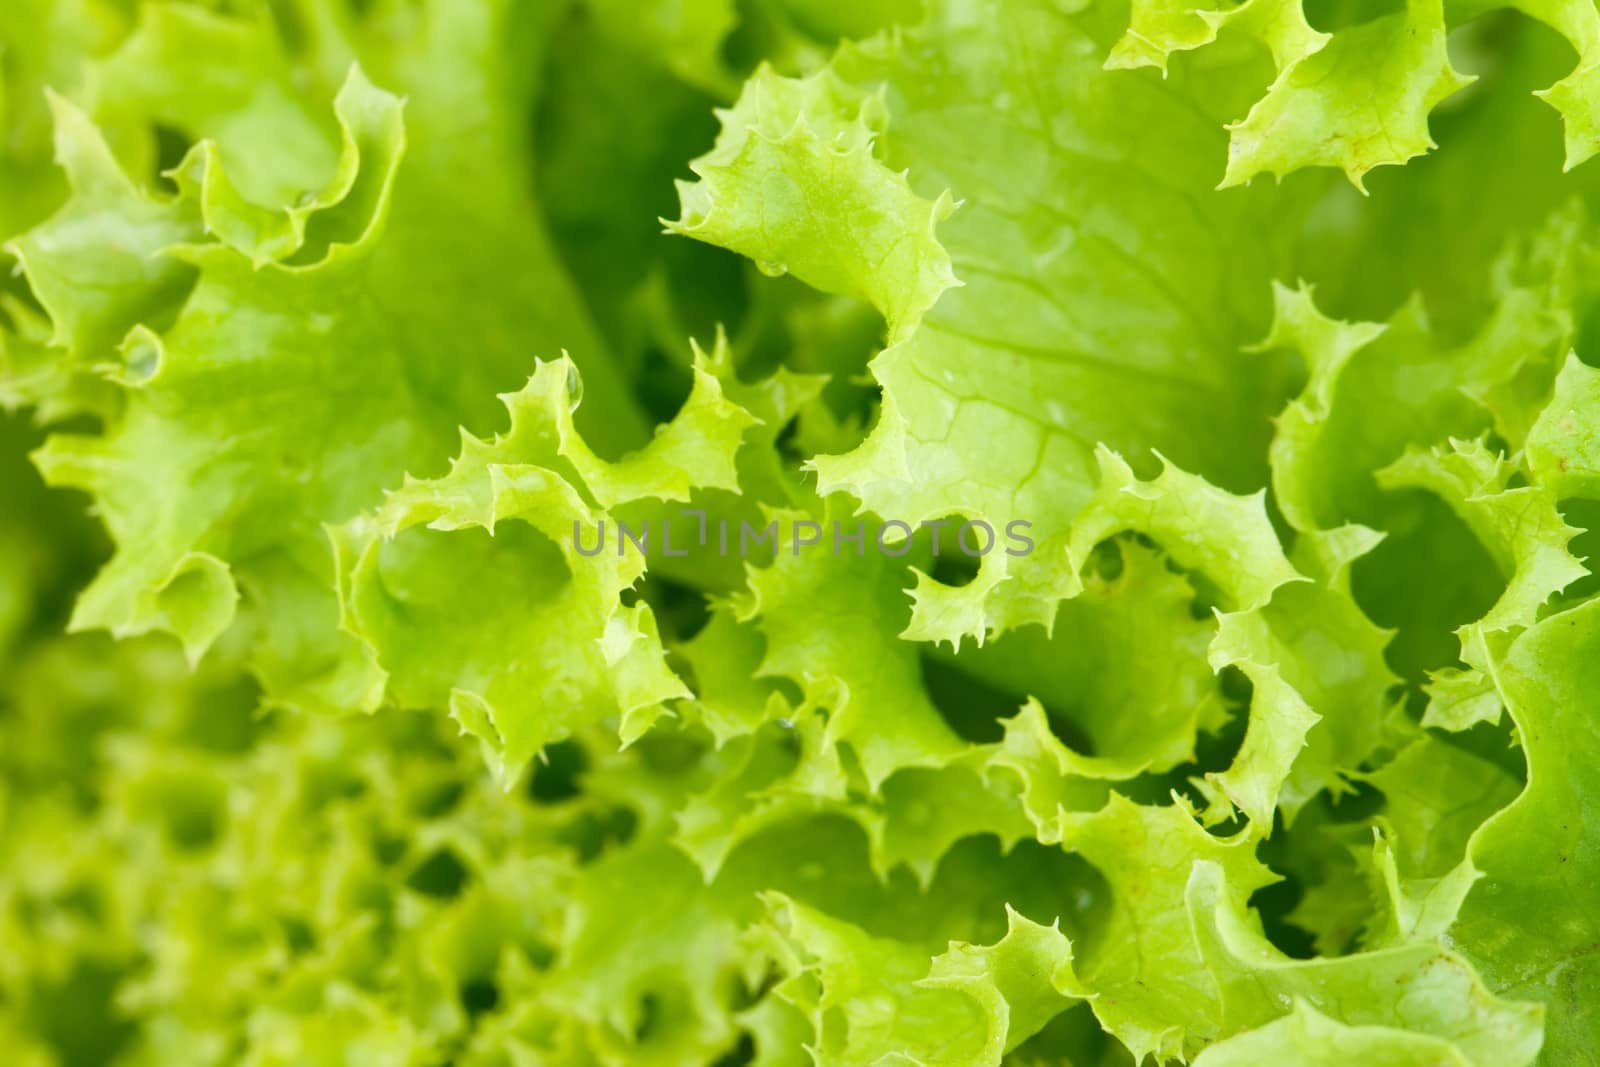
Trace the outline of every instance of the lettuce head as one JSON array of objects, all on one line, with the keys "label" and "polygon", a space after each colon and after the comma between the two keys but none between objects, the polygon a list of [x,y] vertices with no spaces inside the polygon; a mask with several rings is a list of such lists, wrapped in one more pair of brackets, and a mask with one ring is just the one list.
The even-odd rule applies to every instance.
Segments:
[{"label": "lettuce head", "polygon": [[1582,1065],[1600,1056],[1600,260],[1600,15],[1591,0],[620,0],[8,0],[0,9],[0,1024],[0,1062],[28,1067],[889,1067]]}]

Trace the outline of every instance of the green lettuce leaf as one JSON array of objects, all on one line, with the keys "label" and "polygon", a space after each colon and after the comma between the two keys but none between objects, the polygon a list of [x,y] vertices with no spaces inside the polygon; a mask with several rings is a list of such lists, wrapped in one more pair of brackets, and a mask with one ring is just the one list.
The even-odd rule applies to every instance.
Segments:
[{"label": "green lettuce leaf", "polygon": [[1589,4],[1301,4],[1286,0],[739,0],[17,0],[0,17],[0,338],[0,1014],[0,1048],[30,1067],[344,1063],[476,1067],[1389,1063],[1487,1066],[1582,1062],[1596,1043],[1594,842],[1597,475],[1592,92],[1600,19]]}]

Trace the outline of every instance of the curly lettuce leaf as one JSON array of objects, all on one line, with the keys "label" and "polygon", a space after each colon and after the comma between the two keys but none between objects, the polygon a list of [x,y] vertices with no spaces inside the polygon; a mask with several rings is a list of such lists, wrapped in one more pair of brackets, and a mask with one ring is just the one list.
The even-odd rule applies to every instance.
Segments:
[{"label": "curly lettuce leaf", "polygon": [[[875,428],[854,452],[813,459],[824,492],[846,490],[879,515],[915,523],[958,515],[1000,526],[1025,517],[1044,543],[1061,535],[1094,490],[1096,442],[1138,454],[1154,446],[1175,461],[1235,485],[1249,477],[1246,442],[1262,423],[1258,381],[1239,360],[1237,323],[1261,312],[1252,278],[1269,276],[1277,251],[1259,235],[1292,202],[1262,189],[1196,204],[1185,192],[1214,185],[1220,146],[1202,118],[1171,95],[1116,82],[1091,60],[1101,24],[1045,4],[1001,5],[971,18],[935,5],[923,27],[842,50],[829,72],[796,82],[760,74],[725,120],[718,148],[695,164],[708,176],[682,188],[684,215],[674,226],[825,289],[870,301],[886,320],[888,346],[871,365],[884,397]],[[921,582],[919,601],[940,601],[918,635],[942,640],[991,636],[1030,622],[1048,624],[1071,581],[1048,557],[1021,562],[991,553],[975,581],[959,591]],[[1070,214],[1028,192],[1054,186],[1083,205]],[[1092,103],[1115,89],[1125,89],[1115,120]],[[1246,428],[1228,442],[1205,429],[1216,420]],[[1170,133],[1155,143],[1134,131],[1159,124]],[[922,59],[948,51],[960,62],[926,67]],[[1076,116],[1052,127],[1050,114]],[[951,196],[963,205],[946,218]]]},{"label": "curly lettuce leaf", "polygon": [[[1480,967],[1490,983],[1510,994],[1535,997],[1549,1004],[1548,1043],[1553,1052],[1586,1048],[1597,1038],[1593,1014],[1589,1010],[1594,934],[1590,868],[1596,855],[1581,818],[1592,793],[1590,766],[1597,738],[1588,709],[1592,698],[1597,626],[1596,601],[1540,621],[1492,659],[1493,677],[1522,740],[1528,764],[1527,784],[1515,801],[1483,826],[1471,840],[1468,859],[1483,875],[1467,897],[1451,933],[1454,944]],[[1538,922],[1527,922],[1529,908],[1538,909]]]},{"label": "curly lettuce leaf", "polygon": [[[1561,175],[1558,115],[1528,95],[1580,62],[1556,101],[1581,149],[1590,13],[1567,4],[1479,18],[1476,7],[1010,3],[459,2],[24,4],[0,20],[0,216],[24,271],[0,285],[0,399],[56,426],[39,462],[73,496],[7,477],[21,506],[0,518],[0,642],[0,1033],[17,1057],[52,1063],[282,1063],[347,1058],[468,1067],[730,1064],[1333,1060],[1510,1064],[1582,1056],[1591,990],[1584,710],[1592,658],[1592,301],[1585,170]],[[1029,520],[1032,552],[972,560],[932,547],[937,524]],[[79,604],[79,623],[120,633],[56,638],[67,596],[101,561],[72,514],[90,499],[117,549]],[[690,555],[614,553],[618,523],[644,523]],[[719,523],[786,530],[742,559],[712,548]],[[48,168],[47,82],[55,88],[65,168]],[[38,440],[18,422],[0,441],[5,470]]]},{"label": "curly lettuce leaf", "polygon": [[[623,605],[621,597],[645,572],[644,552],[629,547],[610,508],[642,498],[686,500],[691,487],[732,487],[742,433],[755,419],[725,397],[715,376],[703,369],[683,411],[642,449],[610,464],[597,458],[574,429],[578,377],[570,360],[542,362],[521,392],[504,397],[511,426],[489,442],[464,434],[461,452],[441,479],[410,480],[388,495],[382,508],[333,529],[344,629],[363,642],[392,699],[408,707],[448,706],[454,719],[485,744],[507,785],[543,746],[608,715],[620,715],[623,740],[635,739],[665,709],[664,702],[689,694],[665,663],[652,612],[646,604]],[[499,584],[507,595],[494,602],[467,591]]]}]

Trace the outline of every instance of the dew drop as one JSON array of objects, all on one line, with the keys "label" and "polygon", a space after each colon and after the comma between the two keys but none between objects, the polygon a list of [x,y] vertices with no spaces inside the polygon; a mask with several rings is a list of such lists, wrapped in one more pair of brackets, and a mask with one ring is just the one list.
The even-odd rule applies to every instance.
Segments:
[{"label": "dew drop", "polygon": [[147,341],[140,341],[130,346],[125,353],[125,374],[130,382],[140,384],[149,381],[155,374],[159,368],[161,360],[161,352],[159,346]]},{"label": "dew drop", "polygon": [[757,262],[758,269],[765,275],[772,277],[780,277],[787,273],[787,268],[785,264],[777,262],[763,260]]}]

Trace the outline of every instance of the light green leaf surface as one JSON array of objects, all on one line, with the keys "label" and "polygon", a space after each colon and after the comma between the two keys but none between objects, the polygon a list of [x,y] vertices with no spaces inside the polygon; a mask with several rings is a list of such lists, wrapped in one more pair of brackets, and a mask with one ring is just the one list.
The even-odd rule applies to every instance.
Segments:
[{"label": "light green leaf surface", "polygon": [[[0,1058],[30,1067],[328,1064],[525,1067],[1385,1063],[1488,1066],[1584,1063],[1597,1043],[1595,808],[1599,474],[1592,95],[1600,20],[1588,0],[1391,4],[1137,0],[271,0],[13,0],[0,14],[0,677]],[[973,555],[960,531],[981,520],[995,546]]]},{"label": "light green leaf surface", "polygon": [[[1522,635],[1492,664],[1501,694],[1522,738],[1528,763],[1526,787],[1516,801],[1484,826],[1470,842],[1468,858],[1484,874],[1468,896],[1451,936],[1460,949],[1482,969],[1489,982],[1513,995],[1537,997],[1549,1004],[1548,1046],[1555,1052],[1590,1048],[1596,1036],[1591,993],[1595,906],[1591,870],[1597,854],[1584,817],[1593,802],[1592,776],[1583,769],[1593,762],[1597,741],[1591,713],[1597,627],[1600,616],[1593,603],[1548,618]],[[1538,908],[1537,921],[1529,923],[1523,912],[1530,906]]]}]

